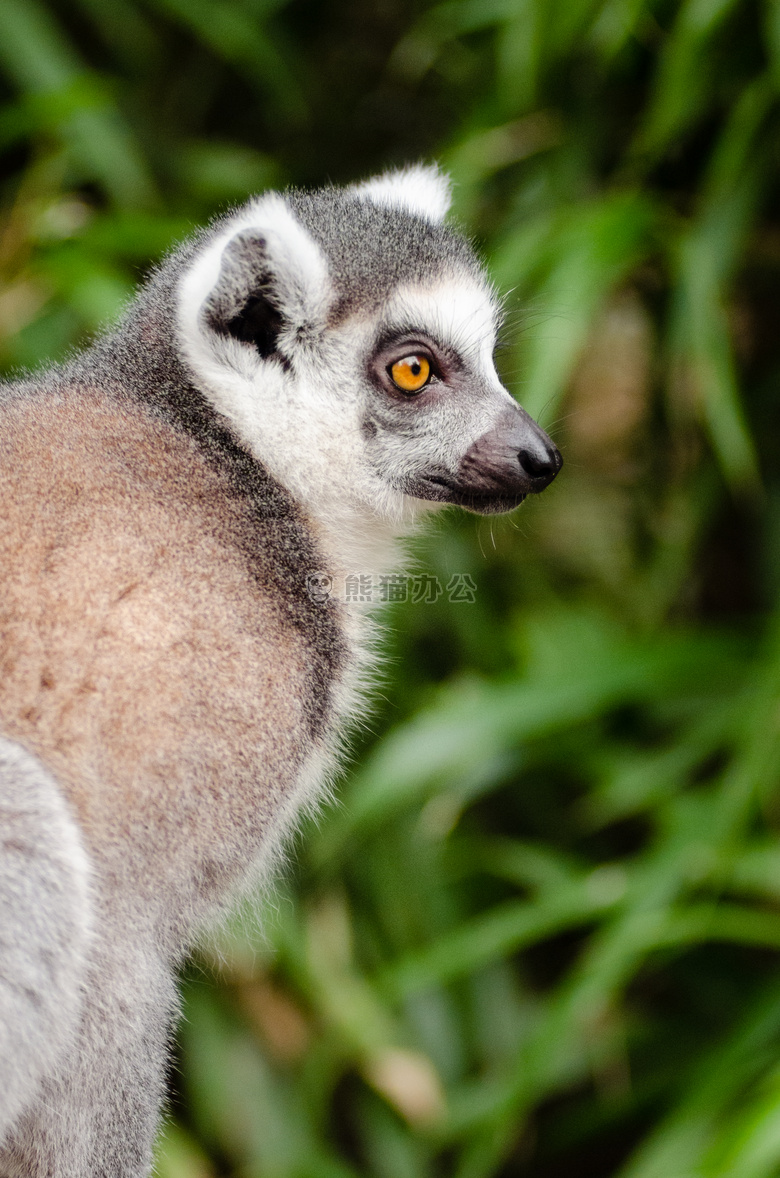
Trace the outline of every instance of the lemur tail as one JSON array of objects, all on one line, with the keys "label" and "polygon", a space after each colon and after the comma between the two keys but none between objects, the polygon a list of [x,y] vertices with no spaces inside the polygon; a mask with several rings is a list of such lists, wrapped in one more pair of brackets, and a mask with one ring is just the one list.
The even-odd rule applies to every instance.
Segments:
[{"label": "lemur tail", "polygon": [[76,824],[59,789],[39,761],[15,744],[0,737],[0,1143],[32,1099],[43,1076],[52,1071],[60,1054],[72,1039],[77,1025],[91,920],[88,862]]}]

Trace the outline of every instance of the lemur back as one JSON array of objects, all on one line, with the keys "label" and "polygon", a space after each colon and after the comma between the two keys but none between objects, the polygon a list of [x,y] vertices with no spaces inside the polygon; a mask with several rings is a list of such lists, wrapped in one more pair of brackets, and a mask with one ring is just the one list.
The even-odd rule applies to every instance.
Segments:
[{"label": "lemur back", "polygon": [[[467,242],[442,223],[449,199],[446,179],[433,169],[416,168],[378,178],[353,189],[265,195],[212,226],[164,261],[115,330],[68,364],[1,390],[0,409],[0,1178],[148,1175],[163,1094],[167,1046],[176,1011],[174,972],[199,929],[272,862],[298,812],[318,796],[356,699],[368,643],[363,607],[347,605],[342,589],[346,575],[392,569],[397,540],[425,511],[452,503],[483,513],[508,510],[549,483],[561,465],[557,450],[500,385],[491,360],[497,320],[494,296]],[[331,594],[309,593],[311,574],[327,576]]]}]

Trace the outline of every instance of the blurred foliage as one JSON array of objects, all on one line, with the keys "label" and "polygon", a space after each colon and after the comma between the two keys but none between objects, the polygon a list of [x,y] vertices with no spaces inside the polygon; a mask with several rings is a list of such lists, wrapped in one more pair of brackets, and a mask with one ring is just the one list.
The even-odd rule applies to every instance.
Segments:
[{"label": "blurred foliage", "polygon": [[8,369],[59,356],[120,310],[146,265],[196,221],[266,185],[348,180],[419,155],[439,158],[456,177],[456,213],[477,237],[508,300],[501,365],[508,384],[559,440],[567,465],[556,485],[509,520],[447,519],[419,545],[420,568],[442,578],[467,572],[479,586],[474,603],[398,604],[387,617],[388,676],[336,804],[303,834],[279,885],[200,955],[185,977],[185,1012],[157,1178],[484,1178],[602,1178],[760,1178],[780,1174],[780,432],[778,408],[780,289],[780,2],[766,0],[322,0],[0,0],[0,201],[0,362]]}]

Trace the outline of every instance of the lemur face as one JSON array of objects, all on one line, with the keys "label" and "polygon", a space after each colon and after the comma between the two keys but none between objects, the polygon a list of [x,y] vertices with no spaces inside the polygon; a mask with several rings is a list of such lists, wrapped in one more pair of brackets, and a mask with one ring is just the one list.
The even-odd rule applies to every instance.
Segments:
[{"label": "lemur face", "polygon": [[397,291],[378,329],[367,359],[365,412],[362,422],[369,460],[378,474],[405,494],[425,501],[458,505],[483,514],[502,512],[518,506],[527,494],[542,491],[560,470],[561,457],[549,438],[516,403],[499,382],[492,355],[495,344],[495,309],[488,289],[453,274],[426,291],[413,287]]},{"label": "lemur face", "polygon": [[438,504],[456,504],[481,513],[505,512],[548,485],[561,467],[561,457],[551,441],[502,387],[493,364],[497,317],[494,295],[468,242],[441,223],[448,203],[448,183],[437,170],[420,168],[385,176],[353,189],[266,196],[218,227],[188,269],[181,284],[179,317],[184,355],[215,406],[229,418],[240,438],[315,515],[344,504],[392,519]]}]

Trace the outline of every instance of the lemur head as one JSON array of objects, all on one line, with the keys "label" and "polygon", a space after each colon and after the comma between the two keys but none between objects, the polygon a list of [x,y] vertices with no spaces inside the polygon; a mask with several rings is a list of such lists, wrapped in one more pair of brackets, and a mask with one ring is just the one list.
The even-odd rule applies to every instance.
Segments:
[{"label": "lemur head", "polygon": [[561,467],[561,457],[550,440],[501,385],[492,360],[498,317],[496,298],[468,241],[442,223],[449,205],[449,182],[436,168],[418,167],[387,174],[351,188],[263,195],[212,228],[181,279],[178,313],[184,358],[209,399],[231,422],[241,440],[315,514],[339,504],[399,521],[421,506],[452,503],[482,513],[503,512],[547,486]]}]

